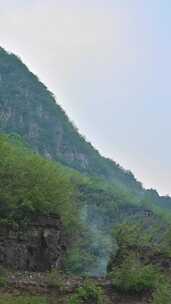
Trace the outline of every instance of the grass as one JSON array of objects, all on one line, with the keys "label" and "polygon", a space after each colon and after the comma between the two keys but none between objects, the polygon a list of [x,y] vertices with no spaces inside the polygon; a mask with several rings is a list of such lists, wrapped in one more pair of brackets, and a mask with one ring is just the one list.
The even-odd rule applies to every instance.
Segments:
[{"label": "grass", "polygon": [[8,295],[4,295],[2,296],[1,294],[0,299],[0,304],[48,304],[48,302],[46,298],[45,297],[33,296],[16,296]]}]

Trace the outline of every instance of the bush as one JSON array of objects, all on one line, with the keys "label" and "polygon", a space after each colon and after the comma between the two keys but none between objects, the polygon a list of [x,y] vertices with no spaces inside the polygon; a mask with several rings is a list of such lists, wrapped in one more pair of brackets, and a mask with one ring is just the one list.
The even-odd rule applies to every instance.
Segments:
[{"label": "bush", "polygon": [[130,256],[125,259],[123,263],[114,269],[114,270],[111,274],[112,281],[114,288],[123,293],[141,293],[146,290],[152,290],[156,287],[157,280],[159,273],[154,266],[150,265],[141,265],[140,262],[134,257]]},{"label": "bush", "polygon": [[0,287],[5,287],[7,285],[7,281],[6,277],[2,276],[0,276]]},{"label": "bush", "polygon": [[63,274],[57,270],[55,269],[51,270],[48,274],[48,285],[51,287],[55,287],[61,289],[64,287],[64,281]]},{"label": "bush", "polygon": [[171,302],[171,285],[165,278],[162,283],[158,284],[158,285],[153,294],[153,299],[152,304],[170,304]]},{"label": "bush", "polygon": [[0,287],[5,287],[7,284],[7,274],[5,270],[1,265],[0,268]]},{"label": "bush", "polygon": [[104,303],[103,298],[104,298],[103,295],[102,289],[89,280],[86,280],[83,286],[83,287],[78,288],[75,295],[69,300],[69,304],[83,304],[85,303],[102,304]]}]

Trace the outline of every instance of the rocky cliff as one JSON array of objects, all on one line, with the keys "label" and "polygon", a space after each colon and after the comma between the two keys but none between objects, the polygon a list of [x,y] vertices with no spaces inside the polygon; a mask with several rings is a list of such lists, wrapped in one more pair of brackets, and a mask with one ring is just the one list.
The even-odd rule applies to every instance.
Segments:
[{"label": "rocky cliff", "polygon": [[26,227],[20,227],[8,225],[0,224],[0,264],[4,266],[12,269],[26,271],[24,270],[33,271],[45,271],[50,269],[54,267],[56,268],[60,268],[63,260],[65,249],[65,245],[63,233],[63,228],[60,219],[56,216],[38,216],[33,219]]},{"label": "rocky cliff", "polygon": [[120,184],[125,187],[133,188],[136,193],[142,190],[141,184],[137,182],[132,173],[122,169],[119,165],[112,161],[101,156],[97,150],[79,134],[78,130],[73,125],[61,107],[57,103],[52,93],[40,82],[36,76],[32,74],[17,56],[7,53],[4,49],[0,48],[0,132],[9,133],[16,133],[22,136],[27,143],[36,151],[50,159],[57,160],[68,166],[76,169],[84,173],[105,178],[108,180],[112,180]]},{"label": "rocky cliff", "polygon": [[140,201],[144,198],[148,202],[149,200],[159,207],[171,210],[171,201],[170,197],[160,197],[156,191],[152,190],[146,191],[130,171],[125,170],[114,161],[103,157],[100,154],[78,131],[59,104],[57,104],[55,97],[37,77],[32,73],[29,70],[17,56],[8,53],[2,48],[0,48],[0,133],[19,134],[30,146],[34,151],[38,152],[49,159],[56,160],[67,166],[75,169],[87,175],[103,178],[104,179],[119,187],[119,189],[128,191],[136,196],[136,201]]}]

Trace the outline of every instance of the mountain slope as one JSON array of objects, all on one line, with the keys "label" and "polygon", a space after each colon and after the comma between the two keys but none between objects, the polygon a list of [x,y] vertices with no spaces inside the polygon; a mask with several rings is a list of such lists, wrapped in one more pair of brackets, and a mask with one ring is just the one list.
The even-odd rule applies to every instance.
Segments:
[{"label": "mountain slope", "polygon": [[[125,222],[138,223],[142,221],[154,226],[163,224],[163,220],[156,215],[163,212],[170,217],[171,197],[160,197],[155,190],[145,190],[130,172],[126,171],[113,161],[102,157],[97,150],[80,135],[60,106],[56,102],[53,95],[28,69],[19,58],[0,48],[0,132],[10,134],[10,136],[0,136],[0,162],[1,166],[0,179],[1,183],[0,200],[0,220],[25,221],[25,216],[29,217],[33,212],[47,214],[55,212],[59,215],[67,228],[74,236],[70,238],[70,249],[65,261],[65,271],[75,273],[87,273],[95,275],[104,274],[113,248],[113,228],[119,223]],[[28,147],[55,162],[48,161],[31,151],[27,154]],[[73,234],[73,227],[79,233]],[[150,214],[146,220],[146,213]],[[58,161],[66,166],[60,165]],[[84,174],[89,176],[84,178]]]},{"label": "mountain slope", "polygon": [[159,208],[164,208],[171,211],[171,197],[160,197],[158,193],[154,190],[146,191],[130,171],[125,170],[114,161],[101,156],[99,152],[88,142],[87,142],[71,122],[62,108],[57,104],[54,96],[22,62],[18,57],[5,51],[3,48],[0,48],[0,133],[17,133],[30,145],[32,149],[49,159],[58,161],[63,164],[69,167],[77,170],[84,174],[104,179],[110,182],[122,190],[133,194],[138,202],[143,201],[144,204],[148,205],[149,201]]},{"label": "mountain slope", "polygon": [[40,82],[36,76],[32,74],[17,56],[7,53],[4,49],[0,48],[0,131],[6,133],[17,133],[23,137],[26,142],[30,144],[33,149],[50,159],[57,160],[64,164],[76,169],[83,173],[104,178],[136,192],[142,191],[142,186],[135,178],[132,173],[123,169],[113,161],[102,157],[97,150],[80,135],[77,130],[70,121],[65,113],[57,103],[52,93]]}]

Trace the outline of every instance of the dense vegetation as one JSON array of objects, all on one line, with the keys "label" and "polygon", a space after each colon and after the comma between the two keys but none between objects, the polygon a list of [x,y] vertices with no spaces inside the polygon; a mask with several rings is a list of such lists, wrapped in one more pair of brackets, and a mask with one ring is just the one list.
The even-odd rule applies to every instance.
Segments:
[{"label": "dense vegetation", "polygon": [[[83,177],[78,173],[59,164],[45,159],[39,155],[31,151],[29,147],[21,140],[21,137],[14,135],[10,136],[4,135],[0,137],[0,164],[1,168],[0,175],[0,222],[11,223],[18,223],[26,225],[32,216],[36,214],[58,214],[61,218],[66,228],[66,232],[70,234],[70,248],[67,253],[65,260],[65,270],[67,273],[100,275],[105,274],[108,261],[113,250],[116,250],[118,244],[113,244],[112,239],[112,231],[114,226],[125,221],[135,222],[136,223],[142,220],[144,208],[137,202],[135,197],[132,193],[121,190],[120,187],[110,185],[102,180]],[[161,221],[157,217],[154,222],[156,224]]]},{"label": "dense vegetation", "polygon": [[[63,222],[67,227],[79,221],[77,217],[78,213],[74,204],[74,188],[64,169],[59,164],[50,162],[50,161],[44,159],[24,146],[21,141],[16,139],[15,144],[11,144],[11,139],[7,136],[0,136],[0,168],[1,166],[0,175],[0,215],[1,221],[6,220],[10,222],[16,221],[17,222],[21,221],[26,223],[33,214],[45,214],[56,213],[62,218]],[[12,137],[12,141],[14,142],[14,137]]]},{"label": "dense vegetation", "polygon": [[[75,171],[66,168],[55,162],[50,161],[31,151],[29,147],[21,140],[21,137],[15,135],[9,136],[1,134],[0,139],[0,219],[1,223],[26,225],[34,215],[43,214],[56,214],[60,216],[65,226],[66,231],[70,236],[70,249],[66,254],[65,271],[78,274],[83,273],[92,273],[97,270],[100,259],[105,259],[103,270],[105,273],[106,263],[111,251],[111,243],[110,236],[115,218],[114,216],[117,208],[120,204],[121,192],[119,196],[118,188],[108,193],[107,186],[102,185],[101,181],[89,179],[81,176]],[[96,220],[98,225],[96,230],[93,231]],[[122,205],[124,204],[124,200],[122,200]],[[105,228],[105,222],[108,223]]]},{"label": "dense vegetation", "polygon": [[145,222],[137,225],[133,224],[121,224],[114,231],[114,235],[119,245],[119,248],[116,256],[110,266],[110,275],[115,289],[122,293],[139,294],[143,292],[149,292],[152,299],[150,303],[158,304],[171,303],[171,287],[170,274],[167,263],[170,259],[166,261],[166,252],[168,253],[167,257],[170,258],[171,247],[170,236],[170,226],[166,226],[165,229],[157,227],[149,227]]},{"label": "dense vegetation", "polygon": [[86,280],[83,286],[77,289],[76,293],[71,298],[69,302],[69,304],[81,304],[88,303],[99,304],[103,304],[104,302],[104,298],[102,289],[98,286],[97,286],[92,282],[90,280]]},{"label": "dense vegetation", "polygon": [[11,136],[4,135],[0,137],[0,164],[1,168],[0,175],[0,221],[7,223],[18,223],[26,225],[32,216],[36,214],[58,214],[61,218],[66,228],[66,232],[70,232],[70,248],[66,255],[65,264],[65,268],[66,272],[80,274],[92,274],[97,275],[105,273],[109,258],[113,249],[112,238],[112,234],[113,226],[129,218],[128,214],[130,209],[130,219],[136,222],[141,214],[136,216],[132,215],[132,209],[136,212],[137,205],[134,196],[128,192],[121,191],[119,187],[112,187],[103,181],[82,176],[74,170],[70,170],[55,162],[50,161],[31,151],[29,147],[22,141],[20,137],[15,135]]}]

